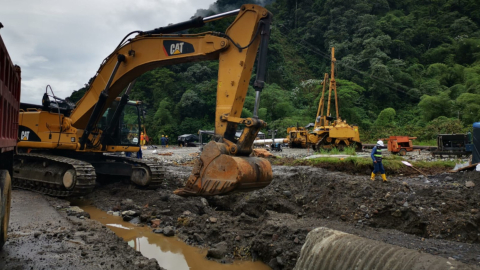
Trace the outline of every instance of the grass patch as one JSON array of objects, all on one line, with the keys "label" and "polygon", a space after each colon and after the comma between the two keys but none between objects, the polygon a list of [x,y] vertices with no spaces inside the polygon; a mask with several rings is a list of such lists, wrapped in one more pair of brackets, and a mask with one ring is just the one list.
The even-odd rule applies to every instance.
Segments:
[{"label": "grass patch", "polygon": [[440,160],[438,161],[429,162],[423,161],[419,161],[415,162],[412,164],[414,167],[421,168],[434,168],[432,167],[441,168],[445,168],[452,169],[455,167],[456,163],[455,161],[446,161]]},{"label": "grass patch", "polygon": [[421,141],[413,140],[413,144],[415,145],[424,146],[436,146],[437,144],[437,140],[435,139],[431,139],[433,140]]},{"label": "grass patch", "polygon": [[338,148],[334,147],[330,150],[330,154],[333,155],[335,155],[340,154],[340,150]]},{"label": "grass patch", "polygon": [[345,150],[343,152],[348,155],[356,155],[356,152],[355,147],[350,146],[343,149]]},{"label": "grass patch", "polygon": [[349,146],[351,147],[346,147],[341,151],[337,148],[335,147],[331,149],[323,149],[323,148],[316,152],[317,154],[328,155],[346,154],[347,155],[356,155],[355,147],[353,147]]}]

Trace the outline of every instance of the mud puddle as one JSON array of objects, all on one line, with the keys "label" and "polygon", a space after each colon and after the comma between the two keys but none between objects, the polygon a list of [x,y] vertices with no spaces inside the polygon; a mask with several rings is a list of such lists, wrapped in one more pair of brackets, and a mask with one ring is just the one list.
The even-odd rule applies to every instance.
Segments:
[{"label": "mud puddle", "polygon": [[242,269],[261,270],[267,270],[271,268],[260,262],[236,261],[232,264],[223,264],[205,259],[207,250],[193,247],[188,245],[174,237],[166,237],[160,234],[153,233],[149,227],[142,227],[126,222],[120,216],[113,216],[93,206],[83,203],[79,205],[85,212],[89,213],[91,219],[98,221],[106,226],[116,234],[121,237],[132,247],[141,252],[144,257],[156,259],[161,267],[168,269],[204,270],[208,269],[217,270],[238,270]]}]

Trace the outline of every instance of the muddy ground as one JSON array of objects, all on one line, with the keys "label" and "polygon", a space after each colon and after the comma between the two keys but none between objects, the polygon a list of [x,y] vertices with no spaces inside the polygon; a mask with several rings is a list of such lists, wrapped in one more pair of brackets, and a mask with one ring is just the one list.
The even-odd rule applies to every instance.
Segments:
[{"label": "muddy ground", "polygon": [[156,190],[139,190],[121,182],[101,186],[85,198],[104,211],[119,211],[132,210],[136,213],[124,218],[128,220],[138,215],[141,222],[149,226],[160,221],[160,228],[173,227],[177,236],[190,245],[207,247],[212,258],[227,262],[232,259],[262,260],[274,269],[293,269],[308,232],[320,225],[372,239],[445,257],[450,257],[471,265],[480,265],[480,172],[469,172],[452,174],[442,173],[427,178],[417,175],[389,175],[389,182],[369,181],[368,172],[345,173],[336,171],[342,168],[334,168],[273,166],[274,180],[268,187],[257,191],[205,198],[195,197],[185,198],[172,194],[173,190],[183,185],[191,170],[190,166],[175,166],[169,164],[164,187]]},{"label": "muddy ground", "polygon": [[28,191],[14,190],[12,194],[12,207],[8,238],[6,244],[0,252],[0,269],[16,270],[31,269],[42,269],[46,270],[55,269],[83,270],[120,269],[161,269],[154,258],[150,260],[144,257],[111,231],[98,222],[90,220],[82,214],[78,216],[72,212],[65,211],[71,204],[67,201],[61,200]]}]

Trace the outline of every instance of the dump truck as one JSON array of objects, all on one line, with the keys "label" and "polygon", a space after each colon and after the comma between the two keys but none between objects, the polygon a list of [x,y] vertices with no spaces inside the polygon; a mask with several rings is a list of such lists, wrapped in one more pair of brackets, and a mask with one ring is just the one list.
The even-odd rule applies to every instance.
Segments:
[{"label": "dump truck", "polygon": [[17,136],[21,83],[21,70],[19,66],[13,64],[2,38],[0,34],[0,250],[6,242],[10,214],[12,185],[11,184],[11,177],[13,174],[13,161],[15,149],[17,142]]}]

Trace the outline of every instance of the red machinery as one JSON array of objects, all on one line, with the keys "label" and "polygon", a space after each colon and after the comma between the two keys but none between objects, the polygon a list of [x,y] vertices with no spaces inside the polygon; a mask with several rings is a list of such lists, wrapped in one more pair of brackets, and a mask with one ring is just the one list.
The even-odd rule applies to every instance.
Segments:
[{"label": "red machinery", "polygon": [[416,139],[416,137],[402,136],[391,136],[388,138],[380,139],[383,141],[388,141],[388,150],[393,153],[397,153],[402,156],[405,156],[407,152],[413,151],[413,147],[412,140]]},{"label": "red machinery", "polygon": [[5,243],[9,220],[11,200],[11,177],[13,174],[13,159],[15,147],[17,143],[18,122],[20,102],[20,83],[21,79],[20,74],[20,67],[13,65],[1,36],[0,37],[0,250],[4,243]]}]

